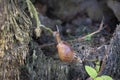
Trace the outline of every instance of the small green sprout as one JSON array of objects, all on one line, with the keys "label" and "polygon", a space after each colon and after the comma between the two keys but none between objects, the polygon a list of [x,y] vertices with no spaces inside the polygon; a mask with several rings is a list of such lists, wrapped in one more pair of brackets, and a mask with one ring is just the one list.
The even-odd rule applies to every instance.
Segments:
[{"label": "small green sprout", "polygon": [[97,77],[97,71],[93,68],[89,66],[85,66],[85,69],[89,76],[94,79]]},{"label": "small green sprout", "polygon": [[90,77],[94,80],[113,80],[111,77],[106,75],[98,76],[98,71],[96,71],[100,69],[95,69],[91,67],[86,65],[85,68],[86,71]]},{"label": "small green sprout", "polygon": [[97,72],[98,73],[100,69],[100,61],[96,61],[95,63],[96,63],[95,69]]},{"label": "small green sprout", "polygon": [[92,35],[90,35],[88,34],[85,38],[85,40],[90,41],[92,39]]}]

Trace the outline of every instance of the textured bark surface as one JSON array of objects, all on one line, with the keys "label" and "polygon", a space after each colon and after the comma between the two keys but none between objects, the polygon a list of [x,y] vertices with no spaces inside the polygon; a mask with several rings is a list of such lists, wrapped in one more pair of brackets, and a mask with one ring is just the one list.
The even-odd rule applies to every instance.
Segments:
[{"label": "textured bark surface", "polygon": [[29,26],[31,25],[30,20],[25,14],[22,10],[21,12],[20,6],[18,5],[18,1],[16,0],[0,0],[0,80],[20,80],[19,76],[20,72],[19,69],[21,65],[24,65],[24,61],[26,58],[27,53],[28,55],[28,44],[30,39],[29,32]]},{"label": "textured bark surface", "polygon": [[114,33],[113,37],[110,42],[110,44],[108,48],[108,56],[105,67],[104,68],[103,72],[104,74],[108,74],[112,76],[114,78],[116,79],[114,80],[119,80],[120,78],[120,25],[118,25]]}]

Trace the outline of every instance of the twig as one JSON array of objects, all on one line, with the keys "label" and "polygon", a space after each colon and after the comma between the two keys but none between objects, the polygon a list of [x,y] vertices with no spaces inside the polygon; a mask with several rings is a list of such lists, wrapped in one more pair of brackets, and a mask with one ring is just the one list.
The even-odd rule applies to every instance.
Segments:
[{"label": "twig", "polygon": [[[53,31],[52,31],[53,30],[41,24],[40,20],[39,20],[39,17],[36,9],[30,0],[26,0],[26,2],[28,6],[28,10],[29,10],[31,18],[33,18],[34,16],[35,20],[36,20],[37,30],[39,31],[38,29],[40,29],[41,26],[43,28],[49,31],[49,32],[53,33]],[[37,32],[37,31],[36,32]],[[37,34],[37,33],[36,34]]]},{"label": "twig", "polygon": [[[103,28],[103,21],[104,17],[101,22],[100,26],[98,30],[92,33],[82,37],[72,40],[68,40],[69,42],[74,41],[80,41],[85,40],[85,38],[89,36],[93,36],[94,34],[98,33],[106,27]],[[45,25],[41,25],[41,27],[42,27],[49,31],[49,32],[53,33],[54,31],[53,32],[50,28],[43,26]],[[49,44],[41,45],[41,49],[43,47],[54,45],[56,43],[51,43]]]},{"label": "twig", "polygon": [[51,29],[41,24],[40,27],[45,28],[43,29],[47,30],[53,34],[54,31]]},{"label": "twig", "polygon": [[98,30],[92,33],[85,36],[81,37],[77,39],[75,39],[75,41],[79,41],[87,39],[85,38],[88,37],[90,36],[90,37],[97,33],[98,33],[106,27],[103,28],[103,23],[104,25],[103,20],[103,18],[100,25],[100,26]]},{"label": "twig", "polygon": [[55,45],[55,43],[48,43],[50,44],[46,44],[40,45],[40,48],[45,48],[43,47]]},{"label": "twig", "polygon": [[98,72],[99,76],[102,72],[106,64],[105,65],[106,62],[108,51],[107,47],[105,45],[105,56],[103,58],[102,62],[99,73]]}]

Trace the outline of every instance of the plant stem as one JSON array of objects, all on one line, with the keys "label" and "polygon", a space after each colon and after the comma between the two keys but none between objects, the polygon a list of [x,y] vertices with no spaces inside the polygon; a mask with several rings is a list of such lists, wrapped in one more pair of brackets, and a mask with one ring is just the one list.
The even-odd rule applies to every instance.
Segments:
[{"label": "plant stem", "polygon": [[40,27],[45,28],[43,29],[47,30],[53,34],[54,31],[51,29],[43,25],[40,25]]}]

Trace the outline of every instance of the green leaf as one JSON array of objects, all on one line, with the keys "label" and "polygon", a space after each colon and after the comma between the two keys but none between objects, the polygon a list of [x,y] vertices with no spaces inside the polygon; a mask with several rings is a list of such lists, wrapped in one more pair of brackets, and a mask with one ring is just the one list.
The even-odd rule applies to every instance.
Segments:
[{"label": "green leaf", "polygon": [[103,78],[99,77],[98,77],[93,80],[103,80]]},{"label": "green leaf", "polygon": [[97,73],[95,69],[89,66],[85,66],[85,69],[89,76],[93,78],[96,78],[97,77]]},{"label": "green leaf", "polygon": [[104,80],[113,80],[110,76],[104,75],[100,77]]}]

